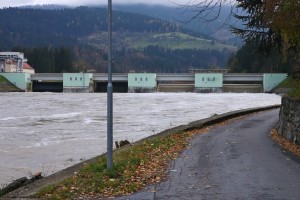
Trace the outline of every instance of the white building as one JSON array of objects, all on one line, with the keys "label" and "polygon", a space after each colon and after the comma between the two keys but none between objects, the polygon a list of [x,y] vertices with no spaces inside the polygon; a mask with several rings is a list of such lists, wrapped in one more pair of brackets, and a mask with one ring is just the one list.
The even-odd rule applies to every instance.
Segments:
[{"label": "white building", "polygon": [[[26,63],[27,61],[26,57],[25,59],[24,57],[24,53],[20,52],[0,52],[0,72],[21,72],[34,73],[34,69]],[[22,68],[25,67],[25,69]]]},{"label": "white building", "polygon": [[22,70],[23,74],[24,73],[34,74],[35,72],[35,70],[27,63],[23,63]]}]

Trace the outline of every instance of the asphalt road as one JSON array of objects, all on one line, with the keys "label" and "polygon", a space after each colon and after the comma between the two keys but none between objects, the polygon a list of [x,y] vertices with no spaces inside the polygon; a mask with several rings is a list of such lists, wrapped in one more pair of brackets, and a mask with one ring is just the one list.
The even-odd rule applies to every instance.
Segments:
[{"label": "asphalt road", "polygon": [[207,134],[197,136],[192,140],[190,146],[182,154],[179,158],[173,161],[167,180],[156,186],[150,186],[145,191],[137,193],[131,196],[119,198],[117,199],[159,200],[157,199],[180,200],[240,200],[293,200],[300,199],[300,159],[295,157],[279,148],[269,136],[271,129],[275,127],[278,120],[279,109],[275,109],[270,111],[260,112],[229,124],[211,129]]}]

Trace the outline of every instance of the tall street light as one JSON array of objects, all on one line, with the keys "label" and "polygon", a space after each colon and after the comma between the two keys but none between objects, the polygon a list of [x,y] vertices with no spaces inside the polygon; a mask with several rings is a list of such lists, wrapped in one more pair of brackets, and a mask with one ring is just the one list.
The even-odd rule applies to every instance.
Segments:
[{"label": "tall street light", "polygon": [[113,165],[113,114],[113,95],[112,74],[112,0],[108,0],[108,38],[109,42],[108,59],[108,75],[107,96],[107,169],[111,169]]}]

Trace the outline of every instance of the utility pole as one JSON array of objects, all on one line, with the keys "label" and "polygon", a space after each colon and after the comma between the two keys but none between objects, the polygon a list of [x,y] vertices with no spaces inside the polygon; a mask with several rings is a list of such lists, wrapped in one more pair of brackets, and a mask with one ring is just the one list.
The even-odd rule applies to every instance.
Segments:
[{"label": "utility pole", "polygon": [[111,169],[113,165],[113,114],[113,95],[112,74],[112,0],[108,0],[108,38],[109,42],[108,59],[108,75],[107,96],[107,169]]}]

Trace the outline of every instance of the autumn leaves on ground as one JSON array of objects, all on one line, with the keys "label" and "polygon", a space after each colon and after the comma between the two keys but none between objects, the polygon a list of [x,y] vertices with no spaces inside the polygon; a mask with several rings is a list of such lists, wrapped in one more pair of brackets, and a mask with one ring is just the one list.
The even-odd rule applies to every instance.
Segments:
[{"label": "autumn leaves on ground", "polygon": [[196,133],[201,133],[206,132],[207,129],[202,129],[174,134],[168,136],[156,137],[120,150],[114,153],[114,165],[112,170],[106,170],[106,158],[99,159],[96,163],[88,164],[80,171],[69,178],[62,183],[58,185],[48,187],[36,195],[38,197],[56,199],[70,199],[82,197],[85,198],[97,198],[114,196],[127,195],[142,189],[147,185],[157,183],[164,179],[167,173],[167,168],[169,161],[178,157],[180,153],[186,146],[190,137]]},{"label": "autumn leaves on ground", "polygon": [[[159,136],[145,140],[142,142],[125,147],[114,153],[114,165],[112,170],[106,170],[106,159],[104,156],[94,163],[87,164],[78,172],[71,177],[67,179],[60,184],[45,188],[35,196],[39,198],[58,199],[103,198],[115,196],[119,196],[128,195],[143,189],[147,185],[156,184],[164,180],[168,172],[168,168],[170,161],[177,158],[186,147],[194,135],[207,133],[209,129],[215,126],[221,126],[230,123],[235,120],[240,119],[246,116],[246,115],[232,119],[230,119],[216,125],[200,129],[196,129],[189,131],[176,133],[166,136]],[[281,137],[273,129],[272,134],[273,139],[283,147],[288,150],[290,150],[300,157],[300,145],[291,144]]]}]

